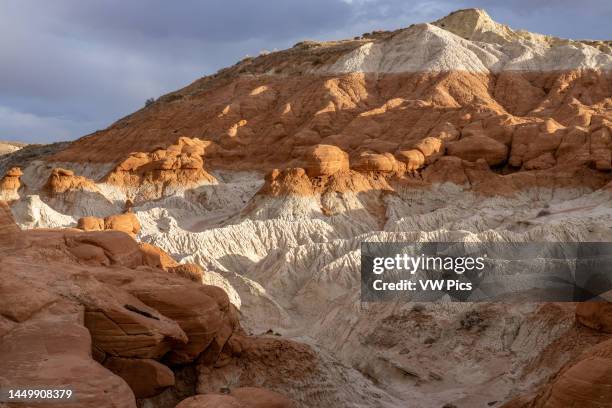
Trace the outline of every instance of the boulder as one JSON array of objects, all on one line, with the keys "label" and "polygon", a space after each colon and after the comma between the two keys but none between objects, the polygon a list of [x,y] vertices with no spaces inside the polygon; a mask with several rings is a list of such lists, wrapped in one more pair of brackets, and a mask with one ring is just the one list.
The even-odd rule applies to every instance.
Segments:
[{"label": "boulder", "polygon": [[192,263],[187,263],[183,264],[179,264],[175,266],[168,267],[167,271],[178,276],[186,278],[195,282],[201,282],[204,275],[204,272],[200,266],[196,264]]},{"label": "boulder", "polygon": [[19,199],[18,191],[21,185],[20,178],[23,174],[19,167],[13,167],[7,171],[7,173],[0,180],[0,200],[11,201]]},{"label": "boulder", "polygon": [[478,120],[473,122],[472,122],[463,127],[461,131],[461,138],[465,138],[473,136],[485,136],[484,131],[483,122],[482,120]]},{"label": "boulder", "polygon": [[294,403],[286,397],[278,393],[258,387],[242,387],[231,390],[230,395],[234,397],[238,400],[244,403],[247,403],[249,407],[256,408],[291,408],[295,407]]},{"label": "boulder", "polygon": [[[134,213],[128,212],[129,213],[111,215],[103,219],[101,218],[90,216],[78,218],[77,228],[86,231],[94,231],[111,230],[124,232],[134,237],[140,232],[140,223],[137,217]],[[151,254],[152,249],[148,248],[145,252],[150,256],[155,257]]]},{"label": "boulder", "polygon": [[105,226],[104,225],[104,220],[101,218],[90,216],[80,218],[77,222],[77,228],[86,231],[99,231],[104,230]]},{"label": "boulder", "polygon": [[421,168],[425,165],[425,157],[421,151],[416,149],[412,149],[410,150],[403,150],[399,151],[396,155],[398,159],[406,165],[406,171],[413,172]]},{"label": "boulder", "polygon": [[426,164],[430,164],[440,157],[444,155],[445,150],[444,143],[441,139],[434,137],[427,137],[416,143],[413,147],[418,150],[422,153],[425,159]]},{"label": "boulder", "polygon": [[305,165],[305,170],[308,176],[312,177],[327,176],[332,175],[341,171],[345,171],[349,169],[349,161],[348,154],[341,149],[335,146],[319,144],[307,149],[306,150],[304,159]]},{"label": "boulder", "polygon": [[449,122],[441,122],[435,126],[428,134],[429,137],[434,137],[441,140],[443,142],[450,142],[454,141],[458,139],[460,134],[459,132],[453,124]]},{"label": "boulder", "polygon": [[80,283],[79,289],[69,294],[85,305],[85,315],[84,324],[90,332],[96,349],[100,353],[110,356],[131,358],[158,359],[165,355],[177,345],[186,343],[188,339],[185,333],[175,321],[142,302],[136,297],[112,285],[104,284],[91,280],[85,280]]},{"label": "boulder", "polygon": [[192,361],[211,345],[220,332],[225,338],[223,342],[232,334],[233,328],[238,323],[230,318],[230,308],[229,299],[224,291],[217,287],[204,285],[162,286],[154,282],[138,280],[124,286],[125,289],[145,304],[167,317],[176,321],[188,337],[188,343],[176,345],[169,354],[165,356],[165,361],[171,364],[184,364]]},{"label": "boulder", "polygon": [[129,236],[122,232],[116,231],[109,231],[95,232],[89,232],[70,234],[66,235],[65,242],[68,248],[71,249],[84,245],[90,245],[101,248],[111,264],[124,266],[129,268],[133,268],[143,264],[143,256],[137,243]]},{"label": "boulder", "polygon": [[508,149],[506,145],[486,136],[479,136],[475,135],[464,138],[456,142],[450,143],[447,148],[448,155],[456,156],[464,160],[474,162],[479,159],[484,159],[490,166],[494,166],[502,164],[508,159]]},{"label": "boulder", "polygon": [[132,236],[136,236],[140,230],[140,224],[138,219],[135,214],[131,213],[127,213],[125,214],[121,214],[113,215],[109,216],[104,219],[104,228],[108,230],[122,231]]},{"label": "boulder", "polygon": [[157,395],[166,388],[175,384],[174,373],[166,366],[155,360],[149,359],[136,359],[113,357],[109,357],[104,362],[104,366],[123,379],[130,387],[137,398],[148,398]]},{"label": "boulder", "polygon": [[54,388],[70,388],[75,396],[73,400],[68,400],[61,406],[70,406],[73,402],[77,402],[76,406],[108,408],[137,408],[134,395],[127,384],[91,358],[91,338],[88,330],[78,322],[82,317],[82,310],[70,314],[66,313],[74,306],[66,304],[59,307],[63,314],[47,314],[20,324],[2,338],[0,345],[0,358],[2,362],[2,376],[11,380],[12,384],[26,384],[31,388],[49,389]]},{"label": "boulder", "polygon": [[381,154],[366,152],[362,152],[358,157],[353,165],[353,168],[358,171],[367,172],[393,172],[398,170],[398,163],[392,154],[388,153]]},{"label": "boulder", "polygon": [[143,256],[143,260],[144,264],[150,266],[165,269],[179,265],[172,257],[160,248],[154,245],[148,243],[140,242],[138,244]]}]

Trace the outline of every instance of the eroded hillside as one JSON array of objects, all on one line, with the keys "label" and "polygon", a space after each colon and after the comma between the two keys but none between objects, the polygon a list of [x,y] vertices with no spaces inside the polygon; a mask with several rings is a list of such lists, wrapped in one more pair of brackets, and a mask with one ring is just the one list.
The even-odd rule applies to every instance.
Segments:
[{"label": "eroded hillside", "polygon": [[[167,325],[150,352],[135,357],[147,359],[145,374],[158,369],[176,377],[145,396],[136,394],[140,407],[173,407],[183,396],[232,391],[216,403],[238,404],[245,387],[262,387],[291,399],[300,407],[482,407],[554,407],[582,403],[587,407],[611,407],[610,310],[606,302],[594,309],[573,304],[415,303],[368,304],[360,302],[360,242],[432,241],[515,242],[611,241],[612,237],[612,50],[609,42],[572,41],[516,30],[491,20],[483,10],[461,10],[430,24],[420,24],[392,32],[374,32],[352,40],[325,43],[303,42],[287,50],[245,60],[165,96],[105,129],[69,144],[0,159],[0,198],[9,202],[12,213],[29,242],[27,257],[54,257],[43,277],[61,276],[58,284],[37,283],[47,296],[60,296],[74,303],[76,324],[84,337],[82,318],[98,300],[84,284],[103,285],[114,297],[130,296],[130,305],[159,318],[149,325]],[[187,290],[215,293],[209,306],[228,324],[217,332],[215,347],[195,347],[177,312],[150,298],[165,282],[177,287],[171,304],[193,313]],[[105,366],[109,354],[116,370],[125,369],[120,359],[132,357],[103,342],[86,322],[97,359]],[[6,315],[6,337],[38,316],[32,311],[22,320]],[[22,280],[36,282],[32,271],[22,266],[17,253],[2,271],[18,268]],[[146,249],[152,248],[172,265],[147,264]],[[115,229],[134,236],[140,245],[124,234],[111,248],[104,247]],[[141,260],[126,266],[120,255],[129,248]],[[187,369],[176,367],[176,355],[189,360]],[[171,258],[205,271],[200,275],[178,264]],[[138,312],[115,305],[126,317]],[[120,380],[103,370],[108,382]],[[70,228],[40,232],[35,228]],[[168,338],[181,340],[161,347]],[[121,350],[130,342],[116,341]]]}]

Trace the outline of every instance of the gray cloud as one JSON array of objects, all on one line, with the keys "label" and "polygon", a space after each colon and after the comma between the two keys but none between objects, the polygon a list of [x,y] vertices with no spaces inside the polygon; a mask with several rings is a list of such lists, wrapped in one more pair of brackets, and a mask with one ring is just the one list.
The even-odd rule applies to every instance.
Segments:
[{"label": "gray cloud", "polygon": [[571,38],[610,38],[609,22],[612,18],[612,3],[606,0],[558,1],[531,0],[508,1],[485,1],[323,0],[296,1],[282,0],[242,0],[222,1],[184,0],[177,2],[162,0],[4,0],[0,5],[0,138],[33,142],[45,142],[75,138],[107,126],[116,119],[141,107],[146,98],[163,94],[188,84],[197,78],[234,63],[247,54],[255,55],[263,49],[285,48],[303,39],[333,39],[349,37],[376,29],[392,29],[439,18],[455,9],[475,6],[487,9],[496,20],[521,28]]}]

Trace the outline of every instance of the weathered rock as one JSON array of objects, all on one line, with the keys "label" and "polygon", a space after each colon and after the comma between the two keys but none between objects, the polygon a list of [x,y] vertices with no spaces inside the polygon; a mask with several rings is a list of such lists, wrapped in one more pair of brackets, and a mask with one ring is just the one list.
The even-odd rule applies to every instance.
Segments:
[{"label": "weathered rock", "polygon": [[432,129],[428,135],[429,137],[433,137],[439,139],[443,142],[451,142],[457,140],[459,137],[460,133],[452,123],[448,122],[441,122]]},{"label": "weathered rock", "polygon": [[[176,322],[143,303],[137,298],[115,288],[93,282],[82,284],[88,292],[84,295],[76,294],[79,301],[85,304],[86,309],[85,318],[85,325],[91,333],[96,349],[110,356],[151,359],[159,359],[174,347],[187,341],[187,337]],[[96,296],[90,295],[90,291],[96,290]]]},{"label": "weathered rock", "polygon": [[349,161],[348,154],[341,149],[335,146],[319,144],[307,150],[304,159],[305,164],[304,168],[308,176],[312,177],[327,176],[332,175],[341,171],[345,171],[349,169]]},{"label": "weathered rock", "polygon": [[448,182],[460,185],[469,185],[469,179],[465,173],[462,160],[458,157],[452,156],[444,156],[437,161],[432,165],[428,166],[423,172],[423,179],[430,183],[441,183]]},{"label": "weathered rock", "polygon": [[211,286],[186,285],[182,286],[175,285],[164,287],[154,282],[134,281],[123,287],[143,302],[165,316],[176,321],[187,335],[188,343],[175,345],[170,352],[164,359],[170,364],[181,364],[193,361],[210,345],[219,333],[228,338],[237,322],[231,320],[229,314],[229,300],[226,293],[222,289]]},{"label": "weathered rock", "polygon": [[216,183],[216,179],[205,170],[203,156],[209,152],[218,150],[218,146],[210,141],[204,141],[196,138],[180,137],[175,143],[163,148],[154,149],[151,153],[140,152],[132,153],[105,177],[105,181],[109,183],[130,191],[138,191],[142,188],[141,195],[137,196],[138,200],[159,198],[170,192],[205,184]]},{"label": "weathered rock", "polygon": [[561,125],[552,119],[550,119],[538,124],[534,123],[520,126],[515,130],[512,142],[512,147],[509,162],[512,166],[518,167],[525,163],[546,153],[555,153],[560,146],[563,140],[565,131]]},{"label": "weathered rock", "polygon": [[75,175],[73,171],[61,168],[54,168],[51,173],[44,187],[43,188],[48,194],[53,195],[65,193],[69,191],[79,190],[98,191],[98,190],[93,181],[85,177]]},{"label": "weathered rock", "polygon": [[109,230],[122,231],[132,236],[136,236],[140,231],[140,223],[136,215],[132,213],[122,214],[112,215],[104,219],[104,229]]},{"label": "weathered rock", "polygon": [[19,167],[11,167],[6,173],[0,180],[0,200],[9,201],[15,200],[19,199],[18,191],[21,185],[20,178],[23,174],[23,173]]},{"label": "weathered rock", "polygon": [[201,282],[204,275],[204,272],[200,266],[196,264],[190,263],[180,264],[173,266],[167,267],[167,271],[171,273],[191,280],[195,282]]},{"label": "weathered rock", "polygon": [[55,388],[72,390],[75,399],[57,403],[44,404],[50,407],[61,407],[70,405],[74,402],[80,407],[136,408],[136,404],[133,393],[127,384],[91,358],[91,340],[88,330],[82,326],[83,313],[76,307],[66,303],[57,305],[51,313],[21,323],[3,337],[0,343],[0,357],[2,361],[2,372],[0,376],[10,380],[10,384],[26,384],[31,388],[50,389]]},{"label": "weathered rock", "polygon": [[104,223],[104,219],[96,217],[89,216],[87,217],[80,217],[77,223],[77,228],[86,231],[100,231],[105,229]]},{"label": "weathered rock", "polygon": [[143,260],[144,264],[150,266],[165,269],[179,265],[172,257],[160,248],[145,242],[142,242],[138,244],[143,255]]},{"label": "weathered rock", "polygon": [[444,155],[445,149],[444,143],[441,139],[433,137],[426,137],[414,145],[414,148],[418,150],[422,153],[425,158],[425,162],[428,164],[432,163],[440,157]]},{"label": "weathered rock", "polygon": [[137,398],[146,398],[154,396],[158,394],[168,387],[174,385],[175,381],[174,374],[168,367],[152,359],[130,359],[126,358],[110,357],[104,361],[104,366],[123,379],[130,387]]},{"label": "weathered rock", "polygon": [[354,170],[365,172],[393,172],[398,170],[398,164],[393,155],[389,153],[382,154],[363,152],[359,156],[353,166]]},{"label": "weathered rock", "polygon": [[524,170],[542,170],[549,169],[555,166],[557,162],[552,153],[551,152],[547,152],[533,159],[526,161],[523,165]]},{"label": "weathered rock", "polygon": [[410,150],[403,150],[398,152],[397,156],[399,160],[405,163],[406,167],[406,171],[413,172],[421,168],[425,165],[425,157],[421,151],[416,149]]},{"label": "weathered rock", "polygon": [[95,231],[75,234],[70,234],[65,237],[66,245],[70,248],[74,248],[84,244],[98,247],[102,249],[105,255],[112,264],[116,264],[131,268],[144,264],[142,254],[136,242],[129,236],[122,232],[116,231],[110,231],[96,232]]},{"label": "weathered rock", "polygon": [[464,160],[473,162],[482,158],[491,166],[499,165],[505,162],[508,157],[508,147],[502,143],[490,138],[486,136],[481,136],[476,135],[470,136],[449,144],[447,150],[449,155],[456,156]]}]

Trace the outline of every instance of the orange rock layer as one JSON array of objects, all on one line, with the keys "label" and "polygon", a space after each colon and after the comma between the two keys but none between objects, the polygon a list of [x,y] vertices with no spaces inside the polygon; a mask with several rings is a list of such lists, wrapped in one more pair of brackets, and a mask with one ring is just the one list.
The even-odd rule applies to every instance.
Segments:
[{"label": "orange rock layer", "polygon": [[204,142],[200,140],[181,137],[176,143],[165,148],[156,148],[150,153],[139,152],[130,154],[127,158],[117,165],[105,178],[105,182],[123,187],[136,187],[146,184],[160,185],[165,187],[172,186],[179,188],[196,186],[202,183],[210,183],[215,181],[214,177],[207,173],[204,169],[203,155],[215,147],[209,142]]},{"label": "orange rock layer", "polygon": [[279,77],[272,75],[223,75],[201,79],[155,104],[121,120],[107,129],[81,139],[55,156],[55,160],[81,162],[121,162],[136,150],[147,154],[134,156],[117,169],[117,174],[155,162],[148,170],[171,168],[200,169],[199,163],[180,164],[174,159],[167,161],[159,149],[179,150],[181,136],[201,139],[206,147],[204,157],[210,167],[269,170],[273,168],[298,167],[308,149],[322,144],[336,146],[348,154],[351,163],[361,168],[388,170],[393,166],[384,157],[363,158],[363,153],[399,156],[413,171],[446,154],[472,161],[483,157],[491,167],[506,164],[522,170],[547,168],[570,161],[588,162],[602,171],[610,168],[609,147],[612,98],[610,73],[594,71],[570,72],[480,74],[461,72],[372,75],[359,73],[330,76],[301,75]]}]

